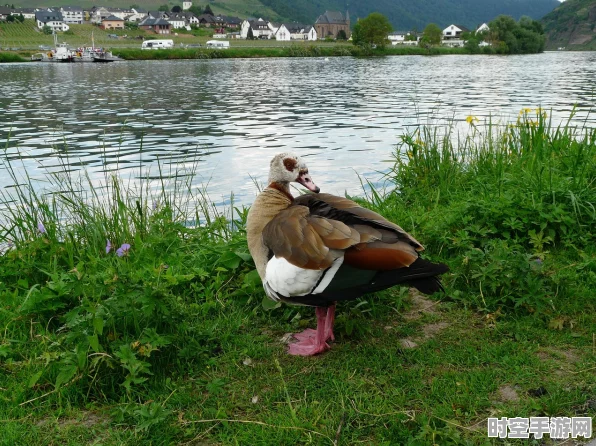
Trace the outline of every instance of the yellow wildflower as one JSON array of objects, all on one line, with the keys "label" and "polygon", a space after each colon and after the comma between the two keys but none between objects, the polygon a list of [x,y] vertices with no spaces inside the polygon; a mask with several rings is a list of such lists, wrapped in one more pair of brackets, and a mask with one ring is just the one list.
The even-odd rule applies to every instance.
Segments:
[{"label": "yellow wildflower", "polygon": [[475,121],[477,124],[479,121],[479,120],[476,116],[470,115],[466,117],[466,122],[470,125],[474,125]]}]

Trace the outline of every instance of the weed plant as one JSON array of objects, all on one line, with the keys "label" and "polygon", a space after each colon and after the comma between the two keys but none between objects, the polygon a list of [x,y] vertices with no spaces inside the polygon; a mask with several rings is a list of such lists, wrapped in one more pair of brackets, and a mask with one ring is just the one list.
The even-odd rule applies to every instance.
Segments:
[{"label": "weed plant", "polygon": [[399,221],[411,224],[411,230],[423,239],[432,255],[440,257],[451,265],[453,273],[450,285],[450,296],[488,311],[496,311],[503,308],[554,315],[561,314],[569,304],[579,311],[586,302],[578,295],[593,294],[596,287],[594,251],[596,212],[596,129],[577,128],[569,124],[553,127],[546,111],[539,109],[523,109],[516,123],[503,127],[488,121],[483,127],[474,116],[467,117],[472,131],[465,137],[455,134],[452,127],[443,132],[435,127],[424,127],[401,138],[391,176],[398,190],[382,200],[375,196],[375,202]]}]

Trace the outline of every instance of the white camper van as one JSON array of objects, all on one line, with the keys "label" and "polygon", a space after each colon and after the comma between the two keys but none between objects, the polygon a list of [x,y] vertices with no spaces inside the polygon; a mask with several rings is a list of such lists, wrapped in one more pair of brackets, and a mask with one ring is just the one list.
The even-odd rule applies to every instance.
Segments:
[{"label": "white camper van", "polygon": [[210,40],[212,41],[206,41],[206,46],[207,48],[226,49],[230,47],[229,41]]},{"label": "white camper van", "polygon": [[173,48],[174,44],[173,40],[169,39],[164,39],[166,40],[148,40],[143,42],[141,48],[142,49],[164,49]]}]

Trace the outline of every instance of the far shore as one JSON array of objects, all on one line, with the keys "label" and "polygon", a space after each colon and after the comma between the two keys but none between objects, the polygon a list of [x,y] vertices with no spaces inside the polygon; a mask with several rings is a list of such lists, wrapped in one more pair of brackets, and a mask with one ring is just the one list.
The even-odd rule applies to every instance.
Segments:
[{"label": "far shore", "polygon": [[[394,56],[403,55],[434,55],[473,54],[465,48],[432,47],[426,48],[415,46],[390,46],[383,48],[367,49],[355,46],[341,45],[331,46],[330,45],[295,45],[268,47],[232,47],[228,49],[188,48],[178,48],[158,50],[144,50],[133,48],[111,48],[114,55],[124,60],[166,60],[240,58],[300,57],[339,57],[343,56],[364,57]],[[0,53],[0,62],[27,62],[36,51],[6,51]]]}]

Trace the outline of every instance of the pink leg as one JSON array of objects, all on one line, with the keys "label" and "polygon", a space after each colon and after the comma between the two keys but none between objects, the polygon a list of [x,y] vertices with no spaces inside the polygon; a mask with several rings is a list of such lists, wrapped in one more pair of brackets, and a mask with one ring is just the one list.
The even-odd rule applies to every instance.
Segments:
[{"label": "pink leg", "polygon": [[334,341],[335,339],[333,332],[333,328],[335,316],[335,311],[336,305],[334,304],[328,307],[325,321],[325,339],[328,340]]},{"label": "pink leg", "polygon": [[[336,306],[335,304],[328,307],[327,310],[325,322],[325,339],[334,341],[335,339],[333,332],[333,328],[335,316],[335,310]],[[294,338],[300,341],[304,341],[315,337],[317,332],[315,330],[308,328],[302,332],[294,334]]]},{"label": "pink leg", "polygon": [[289,348],[289,353],[293,355],[308,356],[316,355],[316,354],[324,352],[330,348],[326,342],[326,329],[327,309],[323,307],[316,307],[317,325],[317,329],[314,337],[308,337],[290,345]]}]

